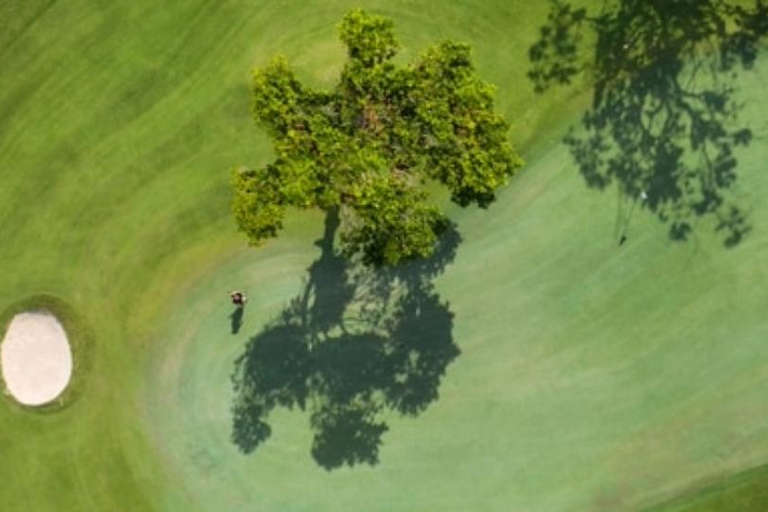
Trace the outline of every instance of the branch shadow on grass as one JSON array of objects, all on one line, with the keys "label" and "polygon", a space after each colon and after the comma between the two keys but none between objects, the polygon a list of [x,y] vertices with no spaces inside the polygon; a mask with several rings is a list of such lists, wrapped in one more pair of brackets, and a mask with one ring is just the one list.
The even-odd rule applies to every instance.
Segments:
[{"label": "branch shadow on grass", "polygon": [[736,147],[749,145],[753,133],[738,121],[743,106],[735,97],[738,72],[752,68],[757,58],[760,42],[768,33],[768,7],[763,0],[756,0],[748,7],[723,0],[617,0],[605,3],[600,13],[593,14],[563,0],[552,0],[548,22],[542,27],[539,41],[528,50],[531,62],[529,77],[538,93],[556,85],[567,84],[585,72],[595,85],[591,104],[580,124],[564,138],[588,186],[602,190],[616,182],[621,193],[669,224],[669,235],[672,240],[688,240],[698,217],[712,216],[727,248],[737,245],[751,229],[746,214],[733,198],[732,189],[737,179]]},{"label": "branch shadow on grass", "polygon": [[277,407],[307,411],[314,436],[310,455],[326,470],[363,463],[373,465],[378,462],[382,436],[389,429],[382,416],[388,411],[416,417],[438,398],[438,388],[448,366],[461,353],[453,341],[453,315],[447,302],[441,300],[432,282],[454,258],[460,237],[454,229],[444,235],[432,258],[398,267],[373,270],[349,261],[334,248],[335,235],[339,225],[339,216],[333,211],[326,216],[324,237],[316,243],[321,248],[321,256],[309,268],[302,290],[263,331],[251,338],[236,363],[232,379],[234,390],[232,440],[243,453],[251,453],[270,437],[269,413]]}]

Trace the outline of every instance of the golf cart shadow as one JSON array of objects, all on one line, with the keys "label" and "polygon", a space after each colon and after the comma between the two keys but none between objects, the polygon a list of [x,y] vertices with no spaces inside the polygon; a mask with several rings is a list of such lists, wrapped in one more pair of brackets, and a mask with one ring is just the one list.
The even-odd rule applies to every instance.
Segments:
[{"label": "golf cart shadow", "polygon": [[454,258],[460,238],[456,230],[448,230],[431,259],[396,267],[374,270],[352,263],[333,248],[339,221],[338,215],[332,212],[326,216],[324,237],[316,243],[321,248],[321,257],[310,266],[302,290],[264,330],[249,340],[242,355],[237,360],[232,378],[234,391],[232,440],[243,453],[251,453],[270,437],[272,430],[268,422],[270,412],[277,407],[307,411],[314,435],[311,453],[318,464],[327,470],[360,463],[377,464],[383,434],[389,429],[381,414],[388,410],[407,416],[416,416],[438,398],[438,388],[448,366],[460,353],[452,338],[453,314],[434,289],[433,281]]}]

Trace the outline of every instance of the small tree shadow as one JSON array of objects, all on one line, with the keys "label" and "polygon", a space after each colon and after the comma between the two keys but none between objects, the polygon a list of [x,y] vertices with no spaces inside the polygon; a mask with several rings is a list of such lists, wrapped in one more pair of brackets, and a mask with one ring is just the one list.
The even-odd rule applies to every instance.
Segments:
[{"label": "small tree shadow", "polygon": [[[669,224],[669,237],[674,240],[688,240],[698,217],[713,216],[727,248],[738,244],[751,229],[745,214],[729,193],[737,179],[735,148],[748,145],[753,137],[748,127],[739,126],[738,117],[743,106],[733,97],[739,69],[750,69],[756,61],[759,43],[768,33],[768,5],[758,0],[749,8],[722,0],[620,0],[606,4],[596,16],[563,0],[552,0],[549,17],[538,42],[530,48],[531,69],[529,75],[538,93],[554,85],[570,83],[575,76],[585,72],[594,83],[593,103],[584,116],[581,127],[573,130],[564,138],[589,187],[604,189],[615,182],[621,193]],[[585,41],[594,41],[593,53],[585,53]]]},{"label": "small tree shadow", "polygon": [[230,324],[231,332],[234,335],[238,334],[242,326],[244,313],[244,306],[238,306],[229,316],[230,320]]},{"label": "small tree shadow", "polygon": [[373,270],[344,258],[334,247],[335,234],[339,224],[338,214],[334,210],[326,216],[324,237],[317,242],[322,254],[309,268],[307,278],[300,292],[267,327],[248,342],[242,355],[237,359],[232,379],[234,391],[232,440],[243,453],[250,453],[270,437],[269,413],[276,407],[307,410],[314,435],[311,454],[318,464],[328,470],[344,465],[377,464],[383,434],[390,428],[381,417],[386,410],[415,417],[438,398],[438,388],[448,366],[460,353],[452,338],[453,314],[434,289],[433,281],[454,258],[460,237],[454,229],[444,235],[432,258],[398,267]]}]

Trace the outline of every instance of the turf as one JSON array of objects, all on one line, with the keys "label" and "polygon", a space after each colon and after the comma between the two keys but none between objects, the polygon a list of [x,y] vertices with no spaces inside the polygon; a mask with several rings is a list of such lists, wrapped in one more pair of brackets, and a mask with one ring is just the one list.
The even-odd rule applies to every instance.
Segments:
[{"label": "turf", "polygon": [[760,466],[759,467],[705,484],[689,493],[685,493],[670,501],[649,508],[644,512],[731,512],[757,510],[765,510],[768,505],[768,491],[765,484],[768,479],[768,466]]},{"label": "turf", "polygon": [[[741,84],[755,141],[740,155],[740,195],[756,227],[749,239],[733,250],[725,250],[706,228],[688,244],[671,244],[656,220],[635,214],[628,244],[619,251],[615,240],[616,196],[587,191],[557,137],[586,101],[577,89],[537,98],[525,78],[527,50],[547,9],[537,2],[369,2],[366,6],[394,18],[408,55],[444,36],[472,43],[481,74],[499,86],[499,106],[514,122],[513,134],[530,164],[489,211],[451,209],[464,238],[455,261],[437,283],[455,315],[454,340],[463,352],[445,375],[438,401],[418,418],[389,418],[379,465],[326,472],[311,460],[308,418],[300,412],[282,412],[271,418],[274,437],[254,454],[244,457],[230,441],[231,371],[247,340],[299,290],[306,267],[318,256],[319,215],[292,216],[284,237],[257,251],[245,248],[228,215],[228,174],[235,164],[257,165],[270,158],[266,140],[252,128],[248,115],[248,69],[281,51],[314,83],[329,84],[344,58],[332,27],[353,2],[188,1],[167,3],[78,0],[31,3],[24,10],[0,0],[4,38],[0,43],[0,311],[41,292],[66,300],[94,339],[76,401],[60,411],[37,415],[0,401],[0,510],[499,510],[624,510],[653,504],[768,460],[768,409],[760,389],[768,376],[765,305],[768,210],[759,200],[768,192],[763,163],[768,159],[764,65]],[[240,334],[230,334],[228,290],[246,288],[251,297]]]}]

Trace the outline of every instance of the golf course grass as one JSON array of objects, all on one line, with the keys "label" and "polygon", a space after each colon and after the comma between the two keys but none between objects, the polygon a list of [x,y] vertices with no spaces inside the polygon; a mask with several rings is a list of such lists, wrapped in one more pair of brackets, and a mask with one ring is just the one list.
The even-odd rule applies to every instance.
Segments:
[{"label": "golf course grass", "polygon": [[[87,365],[75,361],[76,392],[64,408],[32,411],[0,398],[0,510],[440,511],[536,511],[717,510],[717,489],[728,489],[739,510],[766,510],[765,471],[749,470],[768,462],[768,320],[768,202],[768,96],[768,55],[738,81],[738,94],[745,106],[739,123],[755,132],[751,145],[739,149],[736,197],[755,228],[739,246],[725,250],[710,221],[702,221],[690,242],[671,243],[665,226],[639,208],[632,216],[626,245],[617,247],[617,220],[627,213],[614,191],[589,191],[559,138],[590,101],[581,85],[536,97],[526,76],[528,51],[547,15],[546,2],[398,0],[365,2],[364,8],[393,18],[407,58],[444,37],[472,43],[479,74],[498,86],[498,108],[513,122],[512,137],[528,164],[487,211],[447,206],[462,236],[455,260],[436,281],[436,290],[454,313],[452,337],[461,352],[442,377],[438,398],[419,416],[403,418],[389,413],[378,464],[326,471],[310,455],[312,436],[307,413],[278,409],[269,418],[273,436],[253,453],[244,456],[231,440],[232,371],[246,344],[301,290],[307,268],[320,256],[321,214],[309,211],[291,215],[280,238],[259,249],[248,248],[231,220],[229,178],[234,165],[260,165],[271,159],[268,140],[253,127],[249,114],[248,72],[275,54],[284,53],[304,80],[330,86],[345,59],[334,26],[355,2],[234,0],[202,1],[0,0],[0,316],[40,293],[64,302],[88,335]],[[241,328],[233,335],[227,293],[240,288],[250,296]]]}]

